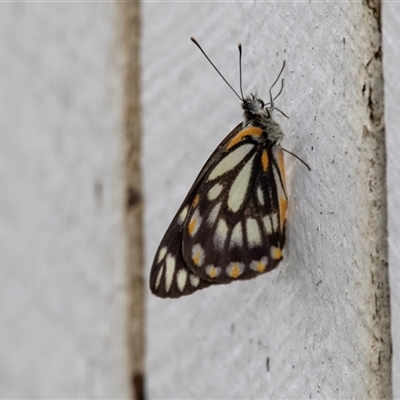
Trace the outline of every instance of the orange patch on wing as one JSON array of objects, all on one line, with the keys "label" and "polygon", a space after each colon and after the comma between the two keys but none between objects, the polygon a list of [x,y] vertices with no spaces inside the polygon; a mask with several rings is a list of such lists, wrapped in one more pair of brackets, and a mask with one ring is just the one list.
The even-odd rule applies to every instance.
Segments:
[{"label": "orange patch on wing", "polygon": [[260,261],[258,262],[257,263],[256,270],[260,273],[261,273],[265,270],[266,266],[264,262]]},{"label": "orange patch on wing", "polygon": [[263,131],[259,128],[253,127],[247,127],[238,133],[228,144],[226,148],[227,150],[234,146],[236,144],[240,142],[244,137],[249,136],[254,136],[256,137],[261,136]]},{"label": "orange patch on wing", "polygon": [[236,264],[234,264],[231,269],[229,273],[229,276],[235,279],[241,275],[241,272],[239,266]]},{"label": "orange patch on wing", "polygon": [[282,251],[281,249],[276,247],[272,247],[271,251],[271,255],[273,259],[278,260],[282,257]]},{"label": "orange patch on wing", "polygon": [[198,251],[192,258],[193,262],[196,266],[199,266],[201,255],[202,254]]},{"label": "orange patch on wing", "polygon": [[188,231],[191,236],[194,231],[196,227],[197,221],[198,221],[197,218],[193,217],[190,222],[188,226]]},{"label": "orange patch on wing", "polygon": [[201,195],[197,194],[194,199],[192,203],[192,207],[196,207],[199,202],[200,196]]},{"label": "orange patch on wing", "polygon": [[208,271],[208,275],[212,278],[215,278],[217,275],[217,270],[214,266],[214,268],[212,268]]},{"label": "orange patch on wing", "polygon": [[287,202],[285,198],[280,198],[279,202],[280,214],[280,219],[282,225],[286,219],[287,203]]},{"label": "orange patch on wing", "polygon": [[267,171],[269,164],[269,160],[268,155],[266,150],[263,150],[261,160],[264,173],[266,171]]}]

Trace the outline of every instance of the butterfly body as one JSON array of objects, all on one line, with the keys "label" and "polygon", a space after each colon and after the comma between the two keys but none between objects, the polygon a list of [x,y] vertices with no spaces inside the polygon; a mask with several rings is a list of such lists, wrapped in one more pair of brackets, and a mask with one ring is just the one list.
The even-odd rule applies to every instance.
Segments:
[{"label": "butterfly body", "polygon": [[228,283],[237,280],[251,279],[276,267],[282,259],[282,252],[285,241],[285,227],[287,204],[283,154],[279,144],[283,136],[280,126],[272,117],[273,105],[267,107],[261,99],[253,95],[243,99],[244,120],[222,142],[208,160],[198,176],[163,238],[155,256],[150,276],[150,289],[157,296],[174,298],[189,294],[209,286]]}]

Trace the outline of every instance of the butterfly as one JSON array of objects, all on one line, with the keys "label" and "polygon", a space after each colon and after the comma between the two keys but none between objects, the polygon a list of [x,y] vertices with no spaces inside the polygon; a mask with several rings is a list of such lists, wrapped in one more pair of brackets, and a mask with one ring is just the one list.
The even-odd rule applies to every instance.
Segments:
[{"label": "butterfly", "polygon": [[274,106],[274,100],[282,93],[284,82],[282,78],[280,92],[273,98],[271,91],[280,78],[285,66],[285,61],[277,78],[269,90],[270,101],[266,104],[254,94],[244,98],[242,87],[242,49],[239,43],[240,95],[231,86],[216,67],[195,39],[191,38],[213,67],[241,101],[245,120],[237,125],[212,154],[200,172],[165,234],[155,255],[150,275],[150,289],[154,295],[164,298],[176,298],[191,294],[206,287],[229,283],[233,281],[252,279],[277,267],[283,257],[282,253],[285,243],[286,214],[288,201],[287,196],[283,150],[297,158],[310,169],[306,163],[295,155],[281,147],[280,143],[284,135],[280,126],[272,117],[274,109],[287,116]]}]

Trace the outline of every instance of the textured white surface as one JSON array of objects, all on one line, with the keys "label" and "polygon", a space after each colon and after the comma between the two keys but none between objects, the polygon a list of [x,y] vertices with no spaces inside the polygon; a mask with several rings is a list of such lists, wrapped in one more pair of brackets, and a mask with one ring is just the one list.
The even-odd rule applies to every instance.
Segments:
[{"label": "textured white surface", "polygon": [[400,227],[400,136],[399,132],[400,120],[399,106],[400,102],[400,71],[399,67],[400,53],[399,39],[400,35],[400,4],[384,2],[383,7],[383,53],[385,88],[385,113],[387,148],[388,209],[389,245],[389,265],[391,296],[391,307],[393,354],[393,397],[400,400],[400,333]]},{"label": "textured white surface", "polygon": [[[313,167],[311,172],[290,156],[286,157],[289,194],[288,235],[284,261],[277,270],[255,280],[204,290],[180,300],[162,300],[148,296],[148,344],[147,373],[150,398],[166,399],[177,398],[371,398],[379,396],[380,362],[379,344],[382,332],[374,326],[375,316],[374,260],[385,260],[385,250],[376,245],[383,232],[372,223],[371,214],[379,214],[372,206],[371,195],[384,210],[385,197],[379,184],[369,189],[371,166],[367,160],[376,158],[365,130],[369,128],[367,64],[379,48],[370,28],[370,11],[363,3],[254,3],[143,3],[143,58],[144,158],[146,205],[147,266],[151,264],[157,245],[195,177],[210,153],[241,119],[240,103],[188,38],[196,37],[227,79],[238,88],[237,42],[242,42],[244,50],[244,88],[246,93],[257,91],[264,99],[285,58],[287,62],[284,91],[276,104],[290,117],[290,121],[278,116],[286,135],[282,145],[307,161]],[[384,161],[377,159],[378,171]]]},{"label": "textured white surface", "polygon": [[0,398],[126,398],[128,394],[127,361],[125,322],[124,264],[121,255],[121,211],[123,205],[120,186],[121,152],[119,148],[120,108],[115,96],[115,78],[119,79],[115,66],[115,29],[113,17],[115,6],[110,3],[42,3],[30,4],[13,2],[0,4],[0,187]]}]

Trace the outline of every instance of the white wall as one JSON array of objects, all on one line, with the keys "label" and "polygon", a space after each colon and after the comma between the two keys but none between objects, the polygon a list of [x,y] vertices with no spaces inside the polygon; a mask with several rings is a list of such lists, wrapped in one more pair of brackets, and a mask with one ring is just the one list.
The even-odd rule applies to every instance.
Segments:
[{"label": "white wall", "polygon": [[129,396],[128,355],[126,346],[126,281],[124,261],[122,255],[122,213],[123,205],[121,171],[121,107],[116,90],[116,83],[120,78],[116,65],[116,46],[115,6],[110,3],[30,3],[13,2],[0,4],[0,125],[0,355],[0,398],[125,398]]},{"label": "white wall", "polygon": [[282,63],[286,59],[285,89],[277,104],[291,119],[276,116],[286,133],[283,145],[307,161],[313,167],[311,172],[290,156],[286,157],[289,193],[288,234],[284,261],[277,270],[254,280],[204,290],[180,300],[162,300],[148,295],[148,350],[147,363],[148,389],[151,398],[380,398],[391,395],[386,232],[385,154],[382,126],[382,107],[379,52],[380,38],[373,12],[365,4],[329,2],[190,3],[143,3],[143,90],[146,253],[148,267],[164,232],[208,155],[241,119],[240,103],[188,38],[194,35],[234,87],[238,87],[237,43],[242,42],[244,50],[244,86],[246,93],[257,91],[264,98]]}]

